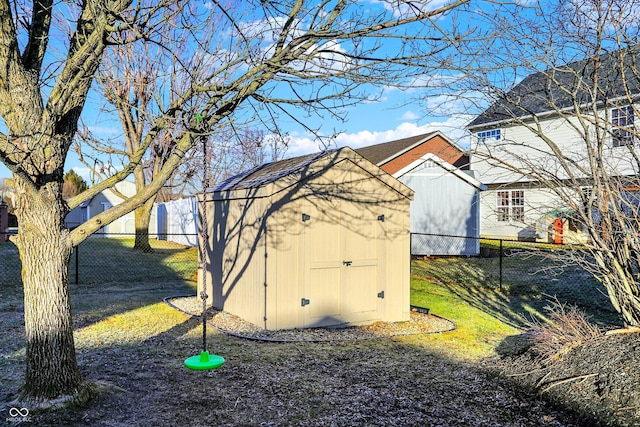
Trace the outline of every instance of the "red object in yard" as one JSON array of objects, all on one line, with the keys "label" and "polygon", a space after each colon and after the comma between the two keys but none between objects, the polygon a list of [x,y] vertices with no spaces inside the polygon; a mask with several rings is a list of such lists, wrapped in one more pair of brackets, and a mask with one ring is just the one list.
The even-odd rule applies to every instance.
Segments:
[{"label": "red object in yard", "polygon": [[554,244],[563,244],[563,220],[560,218],[558,218],[554,220],[553,229],[554,230],[553,241]]}]

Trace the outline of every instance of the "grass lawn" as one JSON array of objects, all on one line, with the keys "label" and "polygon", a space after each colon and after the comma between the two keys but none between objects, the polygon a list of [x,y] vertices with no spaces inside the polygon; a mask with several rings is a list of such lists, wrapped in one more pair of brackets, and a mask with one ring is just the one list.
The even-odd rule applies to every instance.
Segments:
[{"label": "grass lawn", "polygon": [[[450,357],[458,359],[476,360],[493,354],[496,347],[508,336],[518,334],[519,330],[491,314],[486,312],[461,298],[459,294],[452,291],[449,287],[436,284],[414,275],[411,279],[411,304],[429,308],[431,313],[448,319],[456,323],[457,327],[454,331],[442,334],[409,337],[408,341],[417,340]],[[495,298],[495,295],[486,295],[487,298]]]},{"label": "grass lawn", "polygon": [[554,267],[549,259],[541,255],[508,256],[503,261],[503,285],[501,290],[496,283],[496,258],[438,258],[412,261],[411,304],[430,308],[432,313],[453,321],[458,325],[457,330],[447,334],[419,337],[423,341],[428,342],[447,354],[457,358],[478,359],[492,354],[507,336],[516,334],[525,329],[533,319],[548,321],[546,309],[551,298],[557,298],[560,302],[577,306],[588,315],[591,321],[603,327],[623,326],[600,285],[587,274],[576,267],[571,268],[565,265],[550,277],[547,270]]},{"label": "grass lawn", "polygon": [[[165,242],[151,241],[156,250],[151,255],[131,252],[132,240],[90,239],[79,248],[79,283],[71,285],[77,355],[82,370],[87,380],[103,382],[108,392],[100,393],[88,407],[62,413],[36,414],[38,425],[267,425],[276,418],[289,425],[397,425],[442,423],[446,425],[543,425],[540,414],[561,417],[542,403],[519,394],[483,374],[473,363],[494,353],[507,337],[520,332],[527,316],[543,317],[545,301],[538,287],[508,282],[502,292],[480,280],[486,273],[480,265],[448,260],[414,261],[412,265],[411,304],[428,307],[432,313],[456,322],[457,330],[448,333],[368,340],[364,342],[271,344],[235,339],[209,330],[209,350],[228,359],[223,369],[207,372],[190,372],[182,366],[184,358],[200,352],[202,328],[197,319],[193,319],[161,302],[164,297],[195,294],[194,274],[197,261],[196,250]],[[23,380],[24,340],[22,297],[17,252],[11,242],[0,244],[4,277],[0,282],[0,320],[5,330],[0,345],[0,373],[5,401],[14,396]],[[572,303],[597,297],[600,293],[569,290],[571,283],[557,281],[552,288]],[[595,310],[599,323],[612,323],[606,310]]]},{"label": "grass lawn", "polygon": [[[79,283],[75,285],[75,255],[70,266],[71,285],[70,289],[74,326],[76,330],[76,345],[78,349],[118,342],[144,341],[159,331],[173,327],[177,323],[184,322],[186,316],[179,314],[161,301],[168,296],[196,294],[196,284],[193,279],[197,266],[197,250],[166,241],[152,240],[153,253],[141,253],[132,251],[133,239],[105,239],[98,238],[85,241],[79,246]],[[3,326],[3,338],[0,342],[0,369],[4,389],[15,391],[22,380],[23,369],[19,361],[24,358],[23,293],[20,276],[20,262],[17,249],[11,242],[0,243],[0,322]]]}]

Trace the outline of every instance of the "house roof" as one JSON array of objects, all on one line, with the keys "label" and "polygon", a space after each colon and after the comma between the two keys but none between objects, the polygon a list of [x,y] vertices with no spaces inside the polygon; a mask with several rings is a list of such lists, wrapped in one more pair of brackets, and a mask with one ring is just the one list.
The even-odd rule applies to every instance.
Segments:
[{"label": "house roof", "polygon": [[[458,163],[461,158],[465,156],[465,151],[443,135],[440,131],[410,137],[356,149],[355,151],[373,163],[381,167],[417,147],[430,141],[434,141],[433,147],[426,147],[426,151],[435,154],[443,160],[449,163],[454,164]],[[441,144],[435,142],[438,135],[445,142]],[[392,173],[396,170],[391,171],[386,171]]]},{"label": "house roof", "polygon": [[[640,81],[636,70],[640,67],[640,45],[607,53],[597,57],[591,57],[530,75],[508,92],[500,95],[500,99],[488,108],[467,125],[467,129],[485,127],[492,124],[511,121],[515,118],[522,118],[572,108],[575,102],[581,105],[627,97],[629,92],[634,96],[640,94]],[[598,94],[593,97],[594,75],[597,75]]]},{"label": "house roof", "polygon": [[411,199],[413,195],[413,191],[402,183],[348,147],[338,148],[264,164],[231,177],[221,183],[212,189],[208,190],[208,193],[218,193],[249,189],[258,189],[281,180],[286,177],[290,182],[285,183],[285,187],[296,181],[301,181],[322,172],[332,165],[345,160],[350,161],[402,195]]},{"label": "house roof", "polygon": [[446,171],[452,174],[465,182],[481,191],[485,191],[488,187],[471,175],[453,166],[436,155],[432,153],[428,153],[393,174],[394,177],[399,178],[415,169],[427,161],[431,161]]},{"label": "house roof", "polygon": [[379,165],[384,163],[394,157],[408,150],[427,139],[435,134],[435,132],[432,133],[414,136],[410,137],[360,148],[354,150],[373,163]]}]

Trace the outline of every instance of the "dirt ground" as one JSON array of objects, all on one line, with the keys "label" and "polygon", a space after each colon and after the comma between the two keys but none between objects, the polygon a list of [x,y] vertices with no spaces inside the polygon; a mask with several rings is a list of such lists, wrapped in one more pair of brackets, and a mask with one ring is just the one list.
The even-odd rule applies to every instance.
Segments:
[{"label": "dirt ground", "polygon": [[567,358],[565,366],[546,376],[545,382],[573,375],[578,371],[568,366],[584,360],[580,374],[598,372],[600,376],[559,385],[549,392],[538,393],[533,386],[545,372],[515,376],[512,362],[528,364],[525,354],[479,363],[459,362],[431,353],[418,336],[336,343],[311,343],[279,344],[248,341],[213,333],[211,337],[212,346],[226,358],[225,366],[213,371],[188,371],[176,354],[190,355],[198,345],[197,320],[190,320],[174,329],[138,345],[80,351],[79,360],[88,381],[99,381],[101,390],[86,406],[44,414],[30,414],[31,420],[38,426],[325,426],[563,426],[630,425],[640,422],[637,410],[627,409],[638,404],[638,369],[630,357],[639,351],[637,337],[619,337],[599,343],[614,355],[624,348],[622,356],[608,357],[595,364],[597,351],[585,350]]},{"label": "dirt ground", "polygon": [[[269,343],[236,338],[208,329],[208,349],[225,357],[225,365],[214,371],[190,371],[183,366],[184,358],[200,353],[202,330],[199,319],[180,314],[185,320],[145,340],[127,339],[115,324],[99,337],[103,345],[88,345],[78,348],[78,361],[86,380],[94,384],[95,394],[86,405],[46,413],[30,412],[27,418],[10,417],[11,405],[0,405],[0,411],[9,425],[64,426],[450,426],[640,426],[640,334],[618,335],[600,338],[572,350],[561,360],[545,365],[534,359],[524,336],[508,337],[497,349],[499,356],[477,362],[464,362],[435,352],[425,335],[419,335],[336,342]],[[0,359],[3,402],[11,401],[22,376],[21,352]],[[18,306],[10,306],[1,312],[4,323],[17,323],[21,313]],[[119,339],[110,342],[108,334],[118,335]],[[148,325],[140,331],[148,335]],[[20,341],[11,347],[22,348]]]}]

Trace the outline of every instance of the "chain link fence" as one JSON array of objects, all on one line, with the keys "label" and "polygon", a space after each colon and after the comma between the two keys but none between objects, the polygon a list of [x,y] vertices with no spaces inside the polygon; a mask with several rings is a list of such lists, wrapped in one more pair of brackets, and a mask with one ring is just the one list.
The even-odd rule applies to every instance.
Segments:
[{"label": "chain link fence", "polygon": [[427,278],[439,283],[464,286],[468,288],[490,288],[507,294],[511,293],[521,295],[527,294],[542,298],[570,293],[573,300],[580,299],[580,293],[588,294],[589,300],[593,301],[593,292],[599,293],[597,300],[602,300],[602,304],[609,304],[599,284],[591,273],[585,270],[578,260],[589,255],[576,248],[559,244],[552,244],[500,239],[491,239],[457,236],[412,233],[412,257],[411,270],[412,274]]},{"label": "chain link fence", "polygon": [[[411,233],[412,273],[443,283],[452,283],[468,286],[479,286],[507,292],[524,288],[543,294],[552,294],[557,290],[555,284],[569,284],[577,289],[586,285],[593,287],[596,282],[592,275],[574,261],[575,250],[565,246],[498,239],[482,239],[465,236],[457,236]],[[191,241],[197,238],[196,234],[183,234],[172,236],[164,236],[167,240],[151,239],[152,253],[146,253],[133,250],[135,236],[131,234],[112,235],[103,238],[98,234],[86,240],[77,247],[72,254],[69,272],[70,283],[106,284],[120,282],[195,280],[198,261],[198,251],[196,247],[178,243],[170,240]],[[0,283],[20,283],[20,261],[17,249],[11,242],[0,243]]]},{"label": "chain link fence", "polygon": [[[197,235],[185,234],[166,236],[166,240],[150,239],[152,253],[133,250],[135,238],[135,234],[112,234],[108,238],[97,234],[81,243],[72,253],[69,269],[69,279],[72,284],[100,284],[142,282],[162,282],[195,280],[198,263],[198,249],[190,245],[181,244],[171,240],[192,241]],[[21,266],[17,247],[10,242],[0,243],[0,284],[21,284]]]}]

